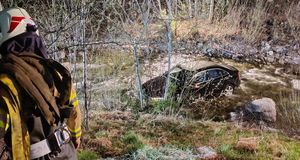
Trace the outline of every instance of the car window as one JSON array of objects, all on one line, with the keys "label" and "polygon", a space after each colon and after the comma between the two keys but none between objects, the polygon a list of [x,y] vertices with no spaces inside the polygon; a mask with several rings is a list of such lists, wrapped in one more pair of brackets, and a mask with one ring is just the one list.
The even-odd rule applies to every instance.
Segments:
[{"label": "car window", "polygon": [[221,74],[224,76],[229,75],[229,73],[227,71],[220,69]]},{"label": "car window", "polygon": [[176,72],[174,73],[170,73],[170,77],[169,77],[171,82],[174,83],[176,83],[180,81],[179,76],[180,72]]},{"label": "car window", "polygon": [[218,78],[222,76],[222,70],[218,69],[210,69],[212,70],[208,70],[208,73],[209,77],[214,79]]}]

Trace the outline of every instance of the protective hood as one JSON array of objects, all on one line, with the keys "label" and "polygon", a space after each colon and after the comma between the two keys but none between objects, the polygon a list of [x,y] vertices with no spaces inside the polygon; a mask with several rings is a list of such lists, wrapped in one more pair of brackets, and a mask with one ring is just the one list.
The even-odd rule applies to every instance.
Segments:
[{"label": "protective hood", "polygon": [[6,41],[0,46],[0,54],[3,56],[5,56],[10,53],[17,55],[23,52],[31,52],[36,54],[44,58],[48,59],[48,55],[45,47],[40,36],[37,33],[33,32],[25,32]]}]

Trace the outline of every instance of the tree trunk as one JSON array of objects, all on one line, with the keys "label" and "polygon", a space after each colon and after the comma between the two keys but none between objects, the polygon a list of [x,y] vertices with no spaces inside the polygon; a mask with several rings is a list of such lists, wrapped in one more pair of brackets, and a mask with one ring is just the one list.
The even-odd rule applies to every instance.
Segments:
[{"label": "tree trunk", "polygon": [[198,15],[198,0],[195,0],[194,3],[194,17],[196,17],[197,19]]},{"label": "tree trunk", "polygon": [[202,0],[201,12],[206,14],[206,0]]},{"label": "tree trunk", "polygon": [[214,10],[214,0],[211,0],[210,3],[209,17],[209,22],[212,23],[213,22]]},{"label": "tree trunk", "polygon": [[169,98],[168,97],[169,84],[169,80],[170,74],[169,74],[171,66],[171,62],[172,50],[172,37],[171,20],[171,7],[170,0],[167,0],[168,17],[167,25],[168,31],[168,72],[165,84],[164,100],[165,99]]},{"label": "tree trunk", "polygon": [[83,82],[84,100],[84,107],[85,113],[84,117],[85,125],[87,132],[89,129],[89,112],[88,105],[87,88],[87,83],[86,85],[87,77],[87,64],[86,57],[87,59],[86,52],[85,39],[86,33],[85,35],[86,23],[86,18],[85,11],[86,13],[85,5],[85,1],[82,1],[81,14],[81,29],[82,33],[81,37],[81,41],[83,56]]},{"label": "tree trunk", "polygon": [[192,18],[192,4],[191,0],[188,0],[188,6],[189,14],[189,18]]},{"label": "tree trunk", "polygon": [[177,18],[178,12],[178,0],[174,0],[173,4],[174,2],[173,7],[174,5],[174,13],[173,18],[175,19],[174,23],[175,21],[175,25],[174,34],[176,38],[178,34],[177,35],[178,22],[177,24],[178,16]]},{"label": "tree trunk", "polygon": [[141,108],[143,108],[143,95],[141,82],[140,73],[140,67],[137,51],[137,46],[136,42],[134,42],[133,51],[135,63],[136,78],[137,86],[137,91],[140,102]]},{"label": "tree trunk", "polygon": [[[57,46],[57,32],[53,32],[51,35],[51,39],[52,47],[51,47],[54,52],[53,53],[53,59],[57,61],[59,61],[58,51]],[[53,12],[56,13],[56,4],[55,0],[52,0],[52,5],[51,7],[53,8],[51,8]],[[58,18],[54,17],[56,18],[53,18],[53,24],[54,22],[54,21]],[[53,30],[55,30],[54,26],[52,29]],[[57,14],[53,14],[55,15]]]}]

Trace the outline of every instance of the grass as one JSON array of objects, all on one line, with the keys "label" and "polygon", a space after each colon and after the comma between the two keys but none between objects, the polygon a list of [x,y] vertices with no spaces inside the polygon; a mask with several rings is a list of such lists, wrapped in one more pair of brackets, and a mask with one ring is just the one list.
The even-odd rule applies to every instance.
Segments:
[{"label": "grass", "polygon": [[133,73],[134,69],[133,67],[134,61],[132,54],[128,53],[117,53],[109,54],[105,53],[101,56],[97,56],[95,59],[95,64],[103,64],[107,66],[104,69],[103,67],[103,72],[107,74],[107,75],[111,75],[120,76],[121,74],[125,76],[130,74]]},{"label": "grass", "polygon": [[[126,92],[134,80],[134,77],[132,73],[134,73],[134,62],[132,54],[127,52],[122,53],[117,51],[110,53],[105,50],[97,50],[97,54],[93,54],[89,55],[87,63],[87,75],[88,101],[91,100],[91,103],[89,103],[89,109],[95,111],[102,110],[106,110],[123,109],[131,105],[133,100],[129,98],[123,98],[127,97]],[[82,67],[77,67],[75,76],[73,77],[75,82],[82,82],[83,78],[83,71]],[[83,98],[83,87],[81,83],[77,83],[78,95],[79,98]],[[80,101],[83,102],[83,100]]]},{"label": "grass", "polygon": [[264,37],[265,31],[266,29],[264,25],[266,20],[267,20],[267,8],[266,3],[262,2],[264,1],[260,1],[258,2],[257,2],[254,8],[250,9],[250,11],[248,11],[244,10],[249,13],[248,14],[244,20],[241,19],[241,23],[243,23],[247,26],[241,26],[243,27],[242,32],[243,37],[249,42],[254,43],[259,43],[262,39],[266,38]]},{"label": "grass", "polygon": [[291,134],[299,134],[300,132],[299,128],[300,118],[300,111],[299,107],[300,103],[300,92],[295,90],[291,90],[290,92],[282,92],[277,96],[276,100],[278,105],[277,104],[278,116],[277,124],[276,122],[277,127],[283,128],[286,131]]},{"label": "grass", "polygon": [[163,146],[158,148],[150,147],[152,146],[147,146],[142,149],[137,150],[137,152],[132,155],[132,159],[135,160],[147,159],[148,160],[167,159],[181,159],[190,160],[195,159],[195,156],[193,152],[189,149],[183,150],[176,147],[168,146]]},{"label": "grass", "polygon": [[[88,78],[92,80],[97,82],[101,82],[110,78],[120,77],[124,77],[132,75],[133,72],[134,74],[134,58],[132,54],[127,52],[121,52],[116,51],[112,53],[105,50],[98,50],[100,51],[95,51],[94,55],[90,55],[90,56],[87,62],[87,70]],[[76,74],[79,81],[82,77],[82,67],[78,67],[76,71]],[[95,67],[91,66],[93,65],[97,65]],[[81,63],[83,62],[79,61],[77,62]]]},{"label": "grass", "polygon": [[147,112],[149,113],[156,114],[170,115],[175,116],[177,115],[179,109],[179,105],[178,102],[175,101],[171,99],[166,99],[168,100],[160,100],[151,102],[150,106]]},{"label": "grass", "polygon": [[299,17],[300,15],[299,10],[300,6],[300,2],[296,3],[295,2],[291,4],[289,8],[286,12],[287,12],[286,15],[288,22],[289,25],[291,29],[292,35],[293,37],[299,41],[300,39],[300,35],[299,31],[300,27]]},{"label": "grass", "polygon": [[[83,149],[96,153],[98,157],[114,157],[129,154],[136,157],[144,156],[148,157],[171,156],[177,156],[169,153],[180,153],[186,151],[188,158],[195,154],[196,148],[203,146],[208,146],[216,150],[219,155],[228,159],[272,159],[276,158],[285,159],[293,159],[300,155],[300,142],[285,135],[280,133],[264,132],[257,130],[244,129],[237,127],[230,123],[220,122],[202,121],[180,120],[174,117],[141,115],[139,119],[134,119],[134,114],[123,112],[100,112],[93,121],[90,132],[88,134],[90,138],[84,140]],[[257,150],[254,152],[243,151],[234,147],[240,138],[246,138],[248,137],[257,137]],[[96,145],[98,147],[91,147]]]},{"label": "grass", "polygon": [[217,151],[226,157],[231,157],[233,155],[232,150],[233,146],[232,148],[232,145],[228,144],[221,144],[217,149]]},{"label": "grass", "polygon": [[126,154],[128,153],[132,153],[138,150],[138,149],[142,149],[144,146],[143,142],[141,141],[139,137],[135,132],[131,131],[127,132],[126,132],[124,136],[122,138],[123,143],[127,146],[126,147],[124,150],[125,155]]},{"label": "grass", "polygon": [[78,155],[78,159],[81,160],[94,160],[98,159],[98,157],[96,153],[89,151],[81,150],[83,151],[79,151]]}]

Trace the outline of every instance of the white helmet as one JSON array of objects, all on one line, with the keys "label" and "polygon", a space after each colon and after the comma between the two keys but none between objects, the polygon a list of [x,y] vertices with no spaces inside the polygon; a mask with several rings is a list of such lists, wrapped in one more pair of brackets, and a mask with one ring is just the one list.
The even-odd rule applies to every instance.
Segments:
[{"label": "white helmet", "polygon": [[29,30],[36,31],[37,31],[37,27],[36,25],[30,16],[24,9],[17,7],[12,7],[14,8],[9,8],[5,9],[0,12],[0,45],[1,47],[2,43],[11,38],[21,34]]}]

